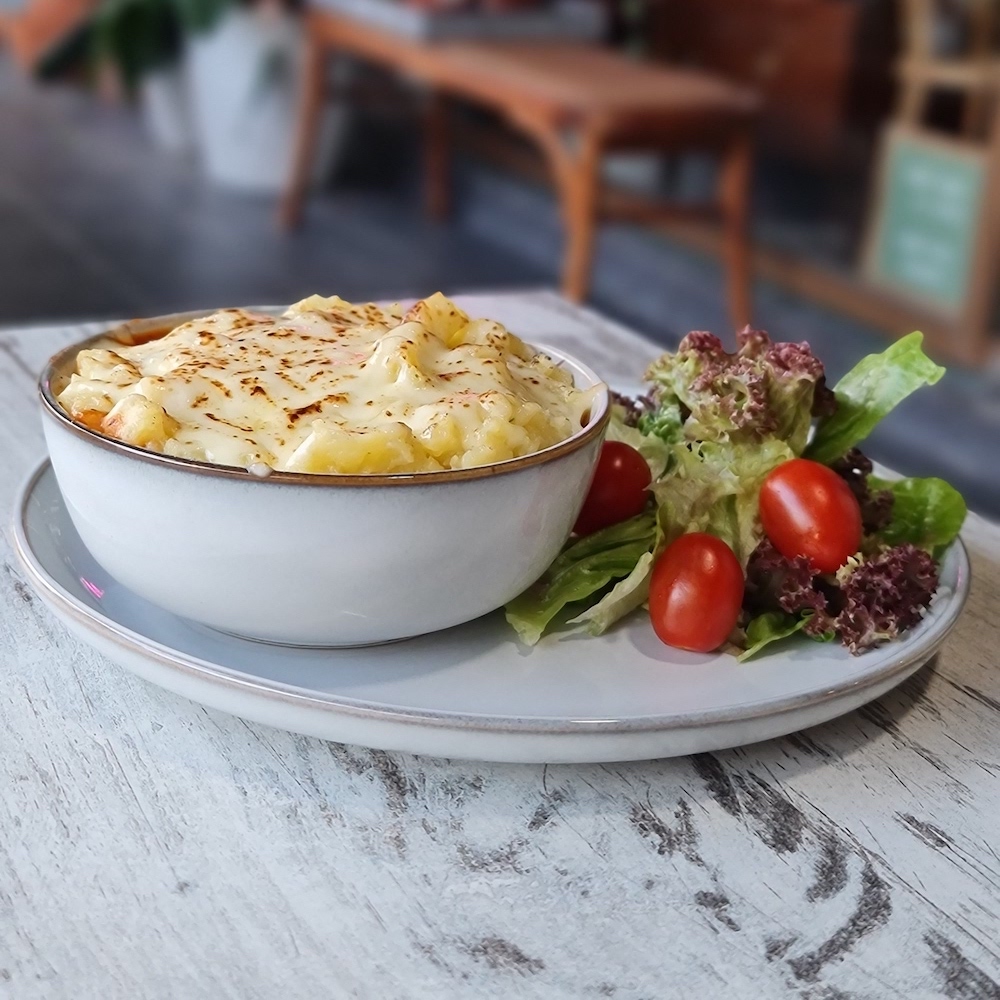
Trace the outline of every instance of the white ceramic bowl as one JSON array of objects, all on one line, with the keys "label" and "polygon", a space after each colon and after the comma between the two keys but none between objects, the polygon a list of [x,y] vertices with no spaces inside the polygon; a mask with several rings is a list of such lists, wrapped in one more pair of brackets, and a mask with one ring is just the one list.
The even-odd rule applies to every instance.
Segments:
[{"label": "white ceramic bowl", "polygon": [[[534,455],[473,469],[404,475],[358,476],[276,473],[262,480],[244,470],[175,458],[127,445],[73,422],[54,399],[73,368],[77,353],[97,337],[56,354],[39,379],[44,429],[53,466],[72,520],[86,547],[108,572],[135,593],[182,617],[237,635],[284,644],[336,646],[377,643],[428,633],[466,622],[497,609],[539,577],[567,539],[587,489],[606,430],[609,408],[606,390],[600,394],[587,425],[567,440]],[[190,313],[132,322],[101,334],[128,342],[148,338],[205,313]],[[578,387],[601,384],[594,372],[560,351],[544,349],[572,372]]]}]

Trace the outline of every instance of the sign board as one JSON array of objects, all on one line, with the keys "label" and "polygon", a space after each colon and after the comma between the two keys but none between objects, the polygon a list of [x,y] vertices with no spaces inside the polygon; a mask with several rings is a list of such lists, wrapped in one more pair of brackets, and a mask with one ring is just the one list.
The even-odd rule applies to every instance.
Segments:
[{"label": "sign board", "polygon": [[869,280],[950,314],[958,314],[966,303],[979,231],[983,219],[988,167],[986,151],[980,146],[931,134],[903,125],[891,126],[885,133],[874,212],[865,259],[865,271]]}]

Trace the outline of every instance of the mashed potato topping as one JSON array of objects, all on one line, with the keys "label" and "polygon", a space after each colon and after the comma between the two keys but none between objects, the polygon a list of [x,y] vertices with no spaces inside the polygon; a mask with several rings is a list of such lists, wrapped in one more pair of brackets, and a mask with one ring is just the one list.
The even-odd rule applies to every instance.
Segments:
[{"label": "mashed potato topping", "polygon": [[493,321],[471,318],[439,293],[403,312],[399,306],[353,305],[340,299],[313,296],[291,307],[279,318],[234,308],[185,323],[158,339],[128,347],[113,339],[78,354],[76,372],[57,398],[73,419],[122,441],[175,456],[262,471],[364,474],[429,471],[486,465],[539,451],[572,436],[585,422],[597,389],[575,389],[571,375]]}]

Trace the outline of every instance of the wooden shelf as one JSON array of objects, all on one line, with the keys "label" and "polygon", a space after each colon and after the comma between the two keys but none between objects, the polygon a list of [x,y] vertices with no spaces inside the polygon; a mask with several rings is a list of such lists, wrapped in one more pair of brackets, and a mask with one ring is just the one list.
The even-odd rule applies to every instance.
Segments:
[{"label": "wooden shelf", "polygon": [[897,63],[896,70],[904,81],[933,86],[961,89],[965,91],[972,90],[994,91],[1000,85],[1000,60],[994,59],[983,61],[955,60],[936,60],[926,61],[911,59],[904,59]]}]

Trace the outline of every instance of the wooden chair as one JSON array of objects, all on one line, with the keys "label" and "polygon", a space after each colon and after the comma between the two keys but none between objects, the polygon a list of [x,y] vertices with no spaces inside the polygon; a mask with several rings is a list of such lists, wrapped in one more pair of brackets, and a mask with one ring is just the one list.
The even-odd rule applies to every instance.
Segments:
[{"label": "wooden chair", "polygon": [[[734,322],[740,327],[751,320],[748,219],[753,127],[759,106],[755,94],[706,74],[639,63],[597,46],[561,43],[429,43],[403,38],[331,12],[313,10],[308,13],[308,65],[293,168],[281,206],[281,222],[290,228],[299,222],[315,146],[319,119],[326,92],[326,60],[337,51],[382,64],[424,84],[429,92],[425,127],[428,210],[436,217],[447,215],[449,188],[449,135],[447,98],[457,98],[493,109],[535,142],[550,166],[568,236],[561,284],[565,296],[579,302],[588,295],[596,225],[601,217],[657,218],[711,214],[722,219],[726,240],[728,299]],[[716,199],[704,206],[609,205],[601,194],[601,161],[608,150],[709,150],[721,156],[721,167]]]}]

